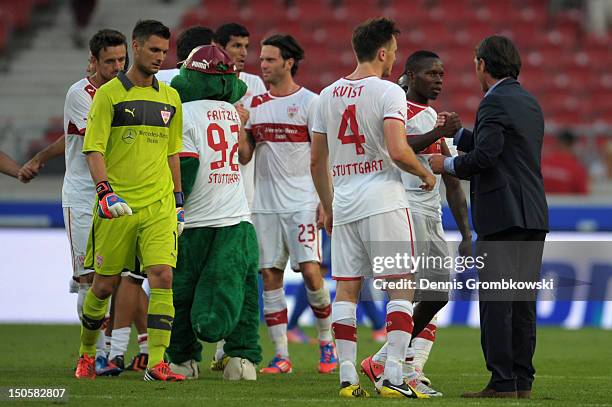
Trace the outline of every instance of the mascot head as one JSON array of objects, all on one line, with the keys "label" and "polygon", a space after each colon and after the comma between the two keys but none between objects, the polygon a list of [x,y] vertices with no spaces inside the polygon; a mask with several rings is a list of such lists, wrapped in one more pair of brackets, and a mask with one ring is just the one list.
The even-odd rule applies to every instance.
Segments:
[{"label": "mascot head", "polygon": [[171,86],[177,90],[183,103],[199,100],[214,100],[225,101],[233,104],[242,98],[247,90],[247,85],[239,78],[232,60],[225,51],[214,45],[205,45],[194,48],[180,69],[180,74],[174,77],[171,82]]}]

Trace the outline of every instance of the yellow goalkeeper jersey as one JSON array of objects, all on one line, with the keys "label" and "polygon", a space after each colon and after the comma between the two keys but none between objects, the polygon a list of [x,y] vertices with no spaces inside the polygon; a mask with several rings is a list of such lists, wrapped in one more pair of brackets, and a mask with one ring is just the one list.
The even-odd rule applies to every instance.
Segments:
[{"label": "yellow goalkeeper jersey", "polygon": [[182,110],[180,98],[176,90],[158,81],[154,76],[152,87],[136,87],[122,71],[117,77],[98,89],[89,112],[83,149],[83,153],[98,152],[103,153],[109,181],[113,189],[134,210],[145,207],[172,193],[173,183],[167,157],[179,153],[182,148]]}]

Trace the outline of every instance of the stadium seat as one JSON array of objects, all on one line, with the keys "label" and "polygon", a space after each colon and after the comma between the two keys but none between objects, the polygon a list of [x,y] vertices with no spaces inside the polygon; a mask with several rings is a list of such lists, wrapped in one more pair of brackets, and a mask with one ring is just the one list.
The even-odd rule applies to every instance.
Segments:
[{"label": "stadium seat", "polygon": [[[440,98],[440,106],[448,106],[472,118],[482,96],[474,73],[473,56],[474,48],[482,38],[495,33],[509,36],[517,45],[522,56],[523,66],[519,80],[525,88],[537,96],[547,112],[547,118],[562,123],[573,123],[594,115],[583,111],[589,109],[595,94],[598,98],[612,89],[612,76],[609,72],[612,61],[610,46],[612,35],[599,36],[582,33],[581,20],[584,14],[579,10],[564,10],[549,16],[547,0],[486,1],[482,0],[341,0],[294,0],[287,2],[280,0],[231,0],[225,3],[202,0],[199,6],[186,11],[181,25],[206,24],[214,27],[223,21],[231,20],[243,23],[250,29],[254,45],[266,35],[281,32],[293,34],[306,50],[306,58],[298,74],[301,83],[317,91],[352,69],[354,59],[350,46],[351,32],[355,25],[370,17],[386,15],[395,19],[402,33],[398,38],[397,60],[392,76],[393,80],[401,73],[407,55],[419,49],[429,49],[439,54],[444,61],[446,73],[443,93]],[[258,50],[253,49],[247,62],[252,67],[257,65]],[[610,113],[606,103],[594,107],[597,114]],[[576,108],[575,100],[585,101]],[[2,31],[0,25],[0,48],[2,44]],[[42,0],[28,0],[29,5]]]}]

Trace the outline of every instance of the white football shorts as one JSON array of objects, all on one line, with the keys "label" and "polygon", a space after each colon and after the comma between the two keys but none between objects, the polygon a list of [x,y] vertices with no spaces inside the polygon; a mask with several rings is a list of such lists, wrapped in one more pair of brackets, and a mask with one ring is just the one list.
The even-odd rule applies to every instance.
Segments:
[{"label": "white football shorts", "polygon": [[299,271],[299,264],[306,262],[321,263],[320,232],[316,227],[316,211],[301,211],[292,213],[272,214],[256,213],[252,214],[252,220],[257,234],[259,246],[259,268],[275,268],[284,270],[289,259],[291,267],[294,271]]},{"label": "white football shorts", "polygon": [[407,207],[379,214],[374,215],[345,224],[334,226],[332,232],[332,246],[331,250],[332,266],[332,278],[336,280],[358,280],[369,277],[380,278],[398,278],[407,277],[412,274],[412,257],[415,253],[414,234],[411,215]]},{"label": "white football shorts", "polygon": [[93,272],[94,270],[84,268],[84,263],[89,235],[92,223],[92,211],[90,207],[89,209],[74,207],[63,207],[64,224],[69,241],[71,253],[73,272],[73,277],[79,277]]},{"label": "white football shorts", "polygon": [[[421,257],[415,280],[425,279],[429,282],[441,283],[450,281],[450,269],[444,266],[448,264],[449,254],[448,244],[445,239],[442,223],[440,218],[427,215],[413,211],[412,216],[416,242],[416,254]],[[440,284],[432,285],[418,283],[417,287],[428,287],[425,290],[442,291],[447,291],[448,285]],[[422,289],[418,289],[414,297],[419,297],[419,292]],[[435,290],[429,287],[436,287]],[[446,288],[440,289],[441,286]]]}]

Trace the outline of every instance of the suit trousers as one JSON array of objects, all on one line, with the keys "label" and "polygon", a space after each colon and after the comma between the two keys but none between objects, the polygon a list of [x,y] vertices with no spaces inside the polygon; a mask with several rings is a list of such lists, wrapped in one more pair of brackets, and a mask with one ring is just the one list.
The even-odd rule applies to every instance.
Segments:
[{"label": "suit trousers", "polygon": [[[535,369],[532,361],[536,344],[536,290],[485,289],[481,286],[479,293],[481,344],[487,368],[492,374],[487,387],[499,391],[506,392],[531,390],[534,379]],[[485,268],[479,271],[479,282],[524,281],[539,281],[546,231],[517,228],[512,228],[498,233],[479,237],[476,246],[478,255],[486,255]]]}]

